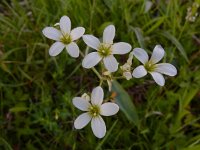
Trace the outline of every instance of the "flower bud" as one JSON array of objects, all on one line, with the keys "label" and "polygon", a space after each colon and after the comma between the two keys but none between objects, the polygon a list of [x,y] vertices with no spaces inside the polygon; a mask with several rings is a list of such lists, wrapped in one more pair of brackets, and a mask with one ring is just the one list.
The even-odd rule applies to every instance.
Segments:
[{"label": "flower bud", "polygon": [[84,93],[81,97],[86,100],[89,101],[90,101],[90,96],[86,93]]},{"label": "flower bud", "polygon": [[133,77],[132,76],[131,72],[124,72],[123,75],[127,80],[129,80]]}]

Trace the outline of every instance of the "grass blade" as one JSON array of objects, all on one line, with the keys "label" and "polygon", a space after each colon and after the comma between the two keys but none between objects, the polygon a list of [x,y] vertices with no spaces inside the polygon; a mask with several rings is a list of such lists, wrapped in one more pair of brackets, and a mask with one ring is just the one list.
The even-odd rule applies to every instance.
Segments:
[{"label": "grass blade", "polygon": [[0,146],[2,143],[5,147],[3,148],[6,148],[8,150],[13,150],[9,143],[4,139],[1,137],[0,138]]},{"label": "grass blade", "polygon": [[166,31],[162,32],[161,31],[161,35],[162,35],[168,39],[176,46],[180,53],[185,59],[188,63],[189,61],[189,60],[185,51],[182,45],[173,35]]},{"label": "grass blade", "polygon": [[130,27],[130,29],[132,29],[134,31],[138,41],[141,48],[145,49],[145,45],[144,38],[142,32],[142,30],[140,28],[136,27]]}]

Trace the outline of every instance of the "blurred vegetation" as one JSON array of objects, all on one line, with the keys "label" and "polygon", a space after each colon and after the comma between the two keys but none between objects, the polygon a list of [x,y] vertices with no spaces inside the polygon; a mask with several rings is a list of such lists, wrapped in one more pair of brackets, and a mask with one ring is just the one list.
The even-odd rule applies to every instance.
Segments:
[{"label": "blurred vegetation", "polygon": [[[156,150],[200,150],[200,29],[200,17],[197,16],[195,22],[190,22],[185,19],[187,15],[187,9],[192,6],[194,0],[152,0],[153,4],[150,10],[145,10],[147,0],[8,0],[0,0],[0,101],[1,105],[0,110],[0,149],[4,150],[54,150],[71,149],[76,150],[113,149]],[[55,58],[48,56],[48,50],[53,41],[46,39],[41,32],[45,26],[53,26],[63,15],[67,15],[71,18],[73,27],[82,26],[86,27],[86,33],[92,33],[96,36],[101,37],[103,29],[106,25],[111,23],[116,26],[116,36],[115,41],[122,41],[129,42],[133,47],[141,47],[146,49],[150,53],[156,44],[161,44],[166,51],[166,55],[164,61],[174,64],[178,70],[178,75],[173,78],[167,78],[166,84],[163,88],[156,85],[149,76],[142,79],[133,79],[129,81],[119,80],[124,89],[122,95],[126,90],[131,98],[126,98],[127,94],[121,96],[121,104],[126,103],[127,99],[132,101],[135,106],[133,114],[136,110],[138,115],[137,126],[131,121],[130,116],[125,115],[122,110],[116,116],[105,118],[108,131],[105,137],[100,140],[94,137],[89,124],[84,130],[75,130],[73,127],[73,122],[80,112],[72,106],[71,100],[75,96],[79,96],[85,92],[90,92],[92,88],[98,85],[97,78],[92,71],[88,70],[82,68],[81,63],[82,58],[75,59],[70,57],[64,52]],[[117,58],[122,63],[126,62],[127,56]],[[78,43],[84,52],[85,46],[81,39]],[[133,67],[136,67],[140,63],[134,60]],[[198,13],[199,9],[192,9]],[[108,96],[112,94],[107,92]]]}]

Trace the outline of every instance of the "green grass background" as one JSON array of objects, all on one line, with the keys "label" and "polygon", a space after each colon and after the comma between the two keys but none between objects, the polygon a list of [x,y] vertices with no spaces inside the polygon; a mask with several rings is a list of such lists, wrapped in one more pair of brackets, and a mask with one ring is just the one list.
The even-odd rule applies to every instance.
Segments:
[{"label": "green grass background", "polygon": [[[187,8],[192,5],[193,0],[153,0],[153,6],[146,14],[144,11],[145,0],[20,0],[0,0],[0,104],[0,149],[4,150],[72,150],[118,149],[123,150],[200,150],[200,37],[200,19],[198,16],[195,22],[191,23],[185,20],[187,13]],[[102,37],[102,32],[105,26],[109,24],[114,24],[116,28],[116,34],[115,41],[123,41],[131,43],[132,47],[141,47],[146,49],[149,55],[156,44],[161,44],[167,52],[163,62],[169,62],[176,66],[178,73],[176,77],[170,78],[166,78],[166,85],[162,88],[155,84],[149,76],[142,79],[133,79],[129,81],[121,80],[118,81],[128,93],[132,102],[135,106],[139,119],[137,126],[121,111],[113,117],[106,117],[105,120],[108,130],[106,136],[100,140],[93,135],[90,125],[80,131],[73,128],[73,121],[81,112],[74,108],[71,101],[73,97],[79,96],[85,92],[90,92],[94,87],[98,85],[98,79],[93,72],[82,68],[81,64],[82,58],[75,59],[70,57],[64,50],[61,54],[54,58],[48,55],[48,50],[53,41],[49,40],[42,35],[42,29],[47,26],[53,26],[64,15],[70,16],[72,23],[72,27],[83,26],[86,28],[86,33],[93,34],[98,37]],[[82,40],[79,40],[80,50],[84,51],[86,47]],[[126,62],[127,56],[117,58],[122,63]],[[133,62],[133,68],[140,64],[135,59]],[[121,103],[127,104],[127,99],[121,98]],[[109,95],[105,84],[105,92]]]}]

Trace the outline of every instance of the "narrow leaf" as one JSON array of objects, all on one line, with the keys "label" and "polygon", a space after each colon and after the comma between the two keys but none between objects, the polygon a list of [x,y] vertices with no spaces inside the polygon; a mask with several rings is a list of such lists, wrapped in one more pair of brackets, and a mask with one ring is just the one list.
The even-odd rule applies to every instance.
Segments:
[{"label": "narrow leaf", "polygon": [[4,145],[4,148],[6,148],[6,150],[13,150],[11,146],[6,140],[1,137],[0,138],[0,145]]},{"label": "narrow leaf", "polygon": [[123,112],[127,118],[129,120],[136,125],[138,125],[139,121],[137,112],[135,107],[129,95],[128,94],[117,81],[113,81],[112,88],[113,92],[116,92],[117,96],[116,94],[116,101],[120,108]]},{"label": "narrow leaf", "polygon": [[142,30],[141,29],[137,27],[132,27],[131,25],[130,29],[134,31],[136,36],[141,48],[145,49],[145,45],[144,38],[142,32]]},{"label": "narrow leaf", "polygon": [[144,33],[149,34],[156,30],[165,20],[166,17],[164,16],[165,17],[160,17],[159,19],[155,21],[153,25]]},{"label": "narrow leaf", "polygon": [[191,147],[185,148],[182,150],[200,150],[200,145],[196,145]]},{"label": "narrow leaf", "polygon": [[185,51],[182,45],[173,35],[168,32],[164,31],[165,32],[161,32],[161,36],[162,35],[168,39],[176,46],[180,53],[185,59],[188,63],[189,61],[189,60]]},{"label": "narrow leaf", "polygon": [[29,108],[22,106],[18,106],[14,107],[8,110],[11,112],[20,112],[25,111]]}]

